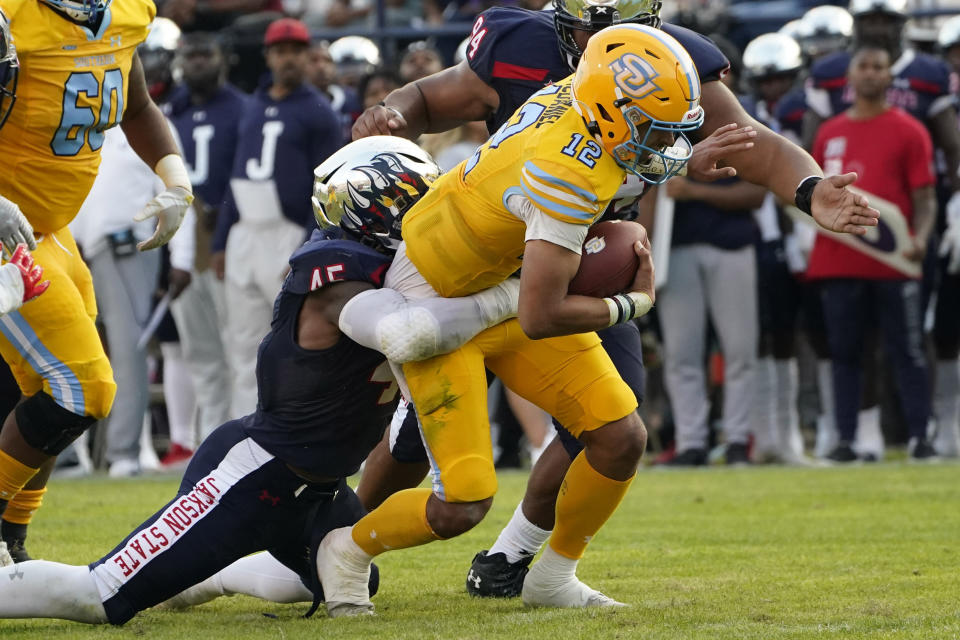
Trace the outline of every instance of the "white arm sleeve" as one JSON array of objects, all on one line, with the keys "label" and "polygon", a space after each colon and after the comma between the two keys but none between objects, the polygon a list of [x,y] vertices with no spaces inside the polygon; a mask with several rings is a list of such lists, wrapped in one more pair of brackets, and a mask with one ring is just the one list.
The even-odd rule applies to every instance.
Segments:
[{"label": "white arm sleeve", "polygon": [[422,360],[457,349],[482,331],[515,315],[519,291],[519,278],[511,278],[500,285],[471,296],[454,298],[437,297],[412,299],[406,298],[396,290],[387,288],[365,291],[352,298],[343,308],[339,317],[339,328],[358,344],[382,352],[391,362],[398,363]]},{"label": "white arm sleeve", "polygon": [[579,255],[590,226],[564,222],[548,215],[531,203],[526,196],[514,194],[507,199],[506,204],[509,211],[525,222],[527,229],[525,235],[525,241],[536,240],[544,240],[565,248]]}]

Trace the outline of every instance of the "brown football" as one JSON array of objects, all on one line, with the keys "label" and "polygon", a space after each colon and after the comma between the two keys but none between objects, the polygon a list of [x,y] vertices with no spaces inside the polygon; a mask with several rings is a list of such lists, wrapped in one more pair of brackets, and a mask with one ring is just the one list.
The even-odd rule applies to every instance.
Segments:
[{"label": "brown football", "polygon": [[634,248],[635,243],[643,239],[646,235],[645,229],[638,223],[627,221],[605,221],[592,226],[584,242],[579,269],[568,288],[570,294],[581,295],[601,298],[608,297],[627,291],[632,283],[639,265],[639,259]]}]

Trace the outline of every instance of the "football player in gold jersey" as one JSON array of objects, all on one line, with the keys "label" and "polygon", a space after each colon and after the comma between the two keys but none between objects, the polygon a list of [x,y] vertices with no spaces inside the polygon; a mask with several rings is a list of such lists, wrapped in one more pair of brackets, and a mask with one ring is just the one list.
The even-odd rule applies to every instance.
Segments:
[{"label": "football player in gold jersey", "polygon": [[191,183],[163,116],[150,99],[135,48],[144,40],[156,12],[152,0],[0,0],[20,63],[16,103],[0,132],[0,196],[8,211],[25,216],[36,236],[34,257],[52,284],[44,295],[18,311],[0,317],[0,353],[11,368],[25,398],[5,420],[0,437],[0,513],[4,513],[2,537],[16,546],[19,560],[28,559],[22,545],[27,525],[45,493],[45,476],[36,473],[95,421],[108,415],[116,388],[111,369],[94,324],[96,308],[91,278],[67,226],[81,206],[97,174],[105,130],[120,123],[132,147],[163,181],[167,188],[138,214],[137,219],[158,218],[156,234],[138,246],[142,250],[157,248],[171,239],[192,199]]},{"label": "football player in gold jersey", "polygon": [[[633,393],[620,377],[593,331],[643,315],[652,307],[654,292],[648,242],[635,245],[642,262],[629,293],[602,299],[567,294],[568,285],[579,265],[581,246],[589,226],[600,216],[628,172],[658,183],[676,173],[689,158],[691,147],[684,134],[702,124],[699,77],[687,52],[670,35],[643,25],[623,24],[604,29],[592,38],[574,76],[539,91],[472,157],[438,180],[404,218],[402,244],[384,282],[409,298],[465,296],[499,284],[522,265],[518,317],[491,328],[452,353],[402,365],[433,470],[433,489],[410,489],[395,494],[352,527],[335,530],[322,541],[316,562],[331,616],[372,613],[366,587],[371,558],[387,550],[410,547],[461,534],[476,525],[489,509],[497,486],[487,417],[485,366],[501,378],[505,384],[561,420],[586,446],[570,465],[557,506],[556,525],[546,551],[524,580],[523,599],[529,605],[570,607],[615,606],[621,604],[581,583],[574,573],[588,543],[619,504],[633,478],[647,439]],[[653,163],[667,168],[661,176],[648,175]]]}]

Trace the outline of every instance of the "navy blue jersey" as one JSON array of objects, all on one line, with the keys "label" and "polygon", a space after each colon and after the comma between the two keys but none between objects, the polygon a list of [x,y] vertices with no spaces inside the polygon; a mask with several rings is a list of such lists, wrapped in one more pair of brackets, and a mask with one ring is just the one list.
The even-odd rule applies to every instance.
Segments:
[{"label": "navy blue jersey", "polygon": [[175,127],[181,142],[184,160],[189,172],[194,194],[209,206],[219,209],[224,203],[237,144],[239,119],[248,96],[232,85],[226,84],[206,103],[198,105],[192,103],[189,89],[183,85],[175,87],[168,102],[163,105],[168,117]]},{"label": "navy blue jersey", "polygon": [[339,116],[342,128],[342,135],[345,142],[350,141],[352,136],[351,131],[353,125],[364,109],[356,91],[350,87],[338,85],[329,85],[325,94],[329,101],[331,107]]},{"label": "navy blue jersey", "polygon": [[322,233],[318,231],[290,257],[291,270],[275,303],[271,330],[261,343],[258,355],[257,374],[259,397],[257,412],[245,425],[248,435],[269,452],[294,466],[319,476],[330,477],[346,476],[354,473],[381,437],[397,405],[398,387],[382,354],[361,346],[343,335],[334,347],[321,350],[305,350],[297,344],[298,317],[307,294],[333,282],[350,281],[368,282],[379,287],[390,263],[390,258],[343,236],[339,229]]},{"label": "navy blue jersey", "polygon": [[779,126],[779,132],[791,139],[794,143],[799,143],[802,139],[803,120],[807,109],[805,90],[801,88],[794,88],[775,105],[772,116]]},{"label": "navy blue jersey", "polygon": [[[303,85],[279,102],[270,97],[266,86],[261,87],[247,102],[241,116],[239,126],[239,140],[232,169],[231,178],[259,181],[271,180],[275,183],[283,215],[296,224],[306,227],[314,224],[311,199],[313,184],[313,169],[342,145],[342,127],[339,117],[331,108],[326,98],[313,87]],[[238,213],[232,194],[228,194],[224,215],[219,218],[214,240],[214,249],[224,250],[230,226],[238,220]]]},{"label": "navy blue jersey", "polygon": [[[887,98],[891,105],[899,107],[925,124],[944,109],[955,105],[956,76],[945,62],[932,56],[907,49],[892,66],[891,70],[894,76],[893,84],[888,91]],[[853,55],[848,51],[839,51],[817,61],[813,66],[807,82],[806,95],[808,107],[824,119],[840,114],[853,103],[853,92],[847,81],[847,71]]]},{"label": "navy blue jersey", "polygon": [[[560,48],[552,11],[536,11],[507,7],[496,7],[483,12],[476,20],[466,54],[469,66],[481,79],[498,92],[499,106],[487,121],[488,130],[493,133],[536,91],[571,74],[573,70]],[[712,41],[690,30],[665,23],[662,30],[677,39],[688,52],[697,68],[702,83],[718,80],[728,69],[730,63]]]}]

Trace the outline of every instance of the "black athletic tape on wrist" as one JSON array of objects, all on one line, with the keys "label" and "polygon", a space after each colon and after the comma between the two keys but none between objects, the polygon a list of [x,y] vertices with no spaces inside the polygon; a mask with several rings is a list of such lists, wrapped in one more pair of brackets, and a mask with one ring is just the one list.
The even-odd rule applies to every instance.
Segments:
[{"label": "black athletic tape on wrist", "polygon": [[817,176],[809,176],[803,180],[797,188],[795,194],[795,203],[796,207],[805,213],[812,216],[811,205],[812,207],[812,196],[816,185],[824,178]]}]

